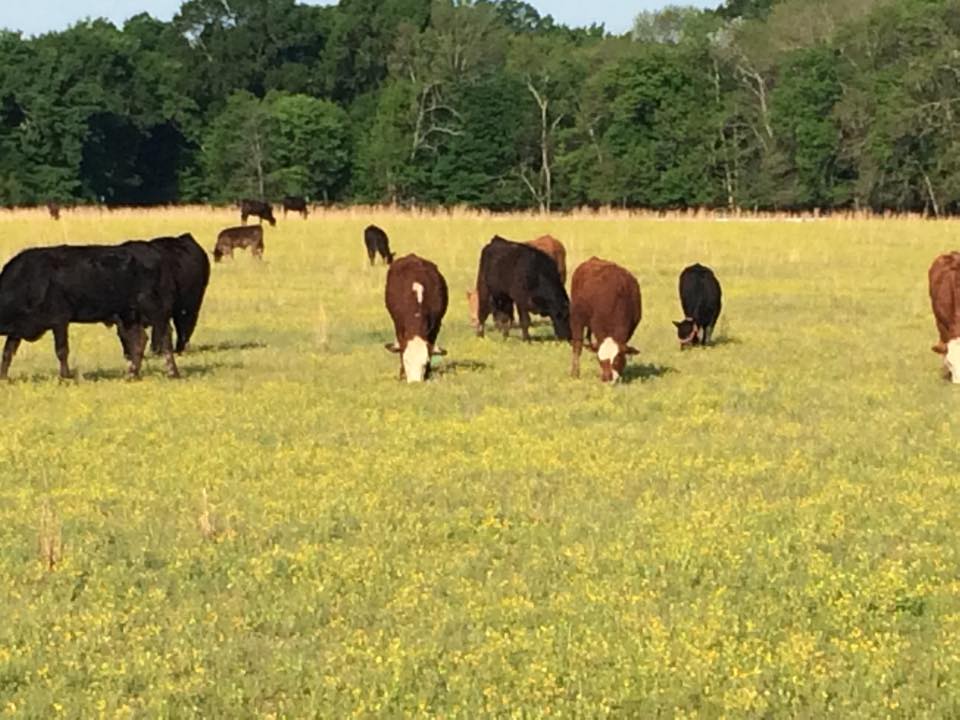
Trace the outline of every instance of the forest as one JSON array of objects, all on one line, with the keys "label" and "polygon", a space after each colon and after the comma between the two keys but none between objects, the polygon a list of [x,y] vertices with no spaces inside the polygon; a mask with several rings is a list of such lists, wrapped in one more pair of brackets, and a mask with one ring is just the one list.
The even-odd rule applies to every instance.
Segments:
[{"label": "forest", "polygon": [[563,210],[580,207],[810,211],[868,210],[948,215],[960,209],[960,0],[729,0],[708,11],[678,6],[638,14],[632,32],[616,37],[600,26],[568,28],[519,0],[343,0],[336,6],[310,6],[282,0],[187,0],[169,23],[142,13],[119,27],[98,19],[34,38],[0,30],[0,205],[17,206],[49,202],[120,205],[233,202],[240,197],[306,196],[315,202],[477,207],[495,210]]}]

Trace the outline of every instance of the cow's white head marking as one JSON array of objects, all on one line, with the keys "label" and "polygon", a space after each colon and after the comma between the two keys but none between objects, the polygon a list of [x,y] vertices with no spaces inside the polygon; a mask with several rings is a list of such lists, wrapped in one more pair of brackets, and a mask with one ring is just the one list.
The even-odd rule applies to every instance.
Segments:
[{"label": "cow's white head marking", "polygon": [[953,384],[960,384],[960,338],[950,340],[947,346],[947,352],[944,358],[944,364],[946,368],[950,373]]},{"label": "cow's white head marking", "polygon": [[418,336],[409,341],[403,353],[402,360],[407,383],[416,383],[425,381],[427,368],[430,362],[430,350],[427,341]]}]

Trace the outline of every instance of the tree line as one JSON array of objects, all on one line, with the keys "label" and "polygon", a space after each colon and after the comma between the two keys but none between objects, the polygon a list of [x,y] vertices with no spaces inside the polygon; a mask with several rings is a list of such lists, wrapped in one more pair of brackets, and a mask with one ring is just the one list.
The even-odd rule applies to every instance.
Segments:
[{"label": "tree line", "polygon": [[233,201],[242,196],[265,198],[295,195],[332,203],[462,204],[496,210],[593,206],[799,210],[869,209],[949,214],[960,208],[960,0],[728,0],[712,11],[680,7],[639,14],[632,32],[614,37],[601,26],[567,28],[520,0],[343,0],[336,6],[304,6],[290,0],[187,0],[169,23],[142,13],[118,28],[101,19],[33,38],[0,30],[0,205],[30,205],[49,201],[130,205]]}]

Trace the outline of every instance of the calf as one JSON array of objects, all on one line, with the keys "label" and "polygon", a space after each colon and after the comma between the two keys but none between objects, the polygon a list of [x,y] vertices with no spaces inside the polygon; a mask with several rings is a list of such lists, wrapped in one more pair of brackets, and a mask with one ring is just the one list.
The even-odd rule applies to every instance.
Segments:
[{"label": "calf", "polygon": [[246,225],[247,219],[252,216],[257,216],[260,220],[260,225],[265,219],[272,226],[276,226],[276,220],[273,214],[273,207],[268,203],[250,199],[244,199],[240,201],[241,219],[242,224]]},{"label": "calf", "polygon": [[939,335],[939,342],[932,347],[933,351],[943,356],[944,368],[947,376],[954,384],[960,384],[960,251],[938,256],[929,269],[929,290],[933,312]]},{"label": "calf", "polygon": [[364,242],[371,267],[375,261],[375,257],[378,252],[383,259],[386,265],[390,265],[394,259],[394,255],[390,250],[388,237],[384,230],[374,225],[369,225],[364,232]]},{"label": "calf", "polygon": [[139,377],[146,341],[145,327],[150,327],[159,337],[170,377],[179,377],[172,349],[169,326],[172,317],[176,291],[175,281],[160,250],[145,242],[131,241],[118,246],[64,246],[28,249],[13,257],[0,272],[0,334],[6,337],[0,369],[0,379],[7,379],[11,362],[22,341],[36,342],[48,331],[53,331],[61,378],[70,378],[68,331],[69,323],[93,323],[116,324],[130,361],[129,375]]},{"label": "calf", "polygon": [[570,340],[569,299],[555,264],[552,259],[529,245],[517,243],[496,236],[482,249],[477,280],[477,335],[483,337],[485,329],[485,322],[492,312],[507,337],[515,306],[518,315],[524,341],[529,341],[530,312],[550,317],[557,339]]},{"label": "calf", "polygon": [[286,218],[289,211],[298,212],[306,220],[309,214],[306,200],[304,197],[292,196],[284,196],[282,203],[284,216]]},{"label": "calf", "polygon": [[391,352],[399,353],[401,357],[400,377],[410,383],[422,382],[429,376],[431,356],[445,354],[438,346],[437,339],[448,304],[448,289],[444,278],[435,264],[412,254],[403,257],[392,263],[387,274],[385,304],[394,324],[396,341],[386,346]]},{"label": "calf", "polygon": [[679,294],[685,319],[675,323],[682,349],[697,344],[710,345],[716,323],[722,309],[722,293],[720,284],[711,269],[699,264],[695,264],[684,269],[679,278]]},{"label": "calf", "polygon": [[573,348],[572,375],[579,378],[580,360],[585,333],[593,338],[590,348],[597,353],[603,382],[619,381],[624,371],[627,356],[639,353],[628,344],[640,321],[642,313],[640,288],[636,278],[628,271],[616,264],[593,257],[577,267],[572,277],[570,322]]},{"label": "calf", "polygon": [[[177,335],[175,349],[176,354],[183,354],[195,329],[210,276],[210,263],[206,253],[190,234],[185,234],[178,237],[164,237],[153,240],[149,243],[161,251],[174,278],[176,295],[173,310],[173,321]],[[152,334],[152,350],[156,353],[161,352],[160,338],[157,333]],[[259,230],[262,234],[262,228],[249,228]],[[262,254],[262,237],[260,247]]]},{"label": "calf", "polygon": [[215,262],[220,262],[224,256],[232,258],[235,249],[249,248],[253,256],[262,260],[264,250],[263,227],[259,226],[244,226],[229,228],[219,233],[213,253]]}]

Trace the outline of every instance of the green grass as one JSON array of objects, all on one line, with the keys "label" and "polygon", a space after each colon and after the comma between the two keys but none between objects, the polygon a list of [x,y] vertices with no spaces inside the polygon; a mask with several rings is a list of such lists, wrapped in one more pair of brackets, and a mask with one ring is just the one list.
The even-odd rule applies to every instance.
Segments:
[{"label": "green grass", "polygon": [[[267,234],[264,264],[245,256],[216,267],[182,382],[166,380],[161,359],[150,359],[143,382],[123,381],[124,363],[114,333],[99,325],[70,330],[77,382],[58,382],[51,337],[23,346],[0,393],[0,713],[18,717],[599,717],[945,717],[960,714],[960,394],[941,380],[925,273],[935,254],[955,246],[956,224],[913,221],[727,222],[634,219],[615,215],[557,218],[378,214],[356,211],[283,221]],[[640,279],[645,309],[629,384],[602,387],[594,359],[585,356],[581,381],[569,379],[569,346],[472,337],[464,293],[473,282],[480,246],[495,233],[526,241],[545,231],[567,244],[569,270],[593,254],[622,263]],[[437,378],[421,387],[400,384],[383,297],[384,267],[368,268],[360,234],[370,220],[386,228],[399,255],[413,250],[437,263],[451,285],[451,306],[440,340],[449,353]],[[233,212],[170,210],[147,213],[69,213],[57,224],[38,213],[0,213],[0,257],[35,243],[102,242],[192,231],[207,249]],[[671,320],[679,319],[676,275],[694,260],[714,267],[726,292],[717,348],[680,353]]]}]

